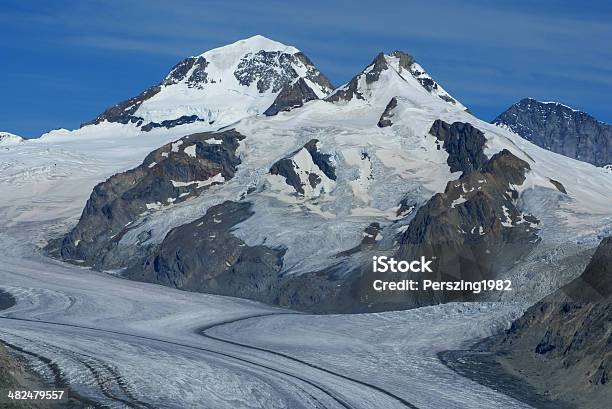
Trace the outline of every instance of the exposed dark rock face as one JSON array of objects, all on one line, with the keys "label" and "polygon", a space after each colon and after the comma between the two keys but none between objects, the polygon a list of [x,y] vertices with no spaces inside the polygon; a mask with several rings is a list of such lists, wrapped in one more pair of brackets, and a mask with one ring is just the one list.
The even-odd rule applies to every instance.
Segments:
[{"label": "exposed dark rock face", "polygon": [[290,158],[283,158],[275,163],[270,169],[270,173],[273,175],[279,175],[284,177],[287,184],[293,187],[299,194],[304,194],[303,184],[300,178],[295,171],[293,159],[292,161]]},{"label": "exposed dark rock face", "polygon": [[390,120],[393,116],[392,110],[393,111],[397,106],[397,98],[393,97],[387,105],[377,124],[378,127],[387,127],[392,125],[394,123]]},{"label": "exposed dark rock face", "polygon": [[289,54],[278,51],[266,51],[262,50],[252,54],[247,54],[239,63],[234,75],[241,85],[248,86],[255,82],[258,90],[261,94],[269,89],[273,92],[279,92],[285,84],[289,83],[297,77],[297,73],[292,69],[293,56]]},{"label": "exposed dark rock face", "polygon": [[362,93],[359,89],[359,82],[361,77],[365,75],[366,84],[371,84],[377,81],[380,77],[381,73],[389,68],[383,53],[379,53],[372,62],[359,74],[353,77],[349,83],[342,88],[337,90],[325,99],[327,102],[349,101],[354,98],[361,99],[365,99]]},{"label": "exposed dark rock face", "polygon": [[550,182],[562,193],[567,194],[567,192],[563,184],[555,180],[549,178]]},{"label": "exposed dark rock face", "polygon": [[349,101],[355,98],[363,100],[365,99],[359,89],[359,76],[354,76],[351,80],[346,86],[337,90],[332,94],[325,98],[325,101],[332,102]]},{"label": "exposed dark rock face", "polygon": [[146,261],[145,265],[130,269],[125,275],[130,278],[153,282],[181,289],[242,297],[268,302],[272,302],[279,281],[278,274],[282,266],[283,249],[271,249],[264,246],[248,246],[231,233],[232,228],[252,215],[251,206],[248,202],[225,202],[219,205],[211,207],[204,216],[190,223],[175,228],[170,231],[154,254]]},{"label": "exposed dark rock face", "polygon": [[318,98],[317,94],[311,89],[302,77],[292,84],[285,85],[274,101],[274,103],[263,113],[267,116],[272,116],[281,111],[287,111],[293,108],[303,106],[304,103]]},{"label": "exposed dark rock face", "polygon": [[164,85],[170,85],[178,83],[184,79],[193,66],[195,61],[195,60],[192,56],[181,61],[174,66],[166,78],[162,83]]},{"label": "exposed dark rock face", "polygon": [[[0,387],[3,391],[18,390],[32,390],[35,388],[49,388],[26,364],[23,359],[14,355],[0,342]],[[6,409],[34,409],[42,407],[28,400],[17,400],[13,401],[9,400],[5,396],[3,399],[2,407]],[[45,409],[52,405],[44,405]],[[60,405],[53,405],[57,409]]]},{"label": "exposed dark rock face", "polygon": [[481,167],[487,159],[483,152],[484,144],[486,140],[483,133],[468,123],[455,122],[451,125],[441,120],[436,120],[430,130],[430,134],[436,137],[438,141],[443,142],[443,148],[448,152],[449,156],[447,162],[452,172],[461,171],[464,173],[468,173]]},{"label": "exposed dark rock face", "polygon": [[394,51],[391,55],[394,57],[398,58],[400,65],[401,68],[405,69],[410,70],[410,69],[416,61],[412,56],[404,52],[397,50],[398,51]]},{"label": "exposed dark rock face", "polygon": [[331,160],[331,155],[322,153],[318,148],[319,141],[315,139],[312,139],[303,146],[308,151],[311,156],[313,161],[326,176],[332,180],[336,180],[335,168]]},{"label": "exposed dark rock face", "polygon": [[9,293],[0,290],[0,311],[7,309],[15,305],[16,301],[14,297]]},{"label": "exposed dark rock face", "polygon": [[612,300],[612,237],[608,237],[603,239],[582,275],[561,289],[560,292],[564,294],[567,300],[580,303],[599,302],[610,303]]},{"label": "exposed dark rock face", "polygon": [[105,255],[121,238],[130,229],[131,225],[144,215],[159,208],[181,202],[200,194],[212,185],[232,178],[240,161],[236,154],[238,143],[244,137],[236,131],[231,130],[219,133],[203,133],[190,135],[162,147],[150,153],[141,165],[133,169],[113,176],[95,187],[84,209],[77,226],[58,243],[51,243],[50,250],[59,244],[59,255],[66,260],[78,260],[84,264],[101,268],[105,266]]},{"label": "exposed dark rock face", "polygon": [[497,279],[517,260],[526,255],[538,242],[538,220],[534,217],[523,213],[518,207],[518,194],[510,185],[521,185],[525,179],[525,174],[530,168],[527,163],[505,149],[487,160],[482,151],[484,140],[482,133],[469,125],[456,123],[450,126],[437,120],[432,129],[450,148],[449,163],[457,164],[453,170],[462,170],[464,174],[458,179],[448,183],[444,192],[435,195],[417,211],[408,227],[398,238],[399,248],[394,257],[399,260],[418,260],[421,256],[433,261],[431,265],[433,273],[385,273],[383,278],[379,273],[366,273],[363,277],[365,296],[371,305],[394,305],[397,309],[458,300],[475,300],[485,294],[476,295],[471,292],[448,291],[377,292],[366,286],[375,279],[401,280],[406,279],[427,279],[439,281],[475,281]]},{"label": "exposed dark rock face", "polygon": [[374,222],[364,229],[363,236],[361,243],[355,247],[351,249],[341,252],[337,255],[338,257],[349,256],[353,254],[361,252],[361,251],[373,248],[381,237],[380,234],[382,228],[378,222]]},{"label": "exposed dark rock face", "polygon": [[[287,184],[293,187],[299,195],[304,195],[304,189],[305,183],[298,173],[299,165],[295,162],[294,157],[303,149],[307,151],[312,161],[323,174],[332,180],[336,180],[335,168],[331,160],[331,155],[320,152],[318,148],[319,140],[313,139],[304,145],[302,149],[297,150],[287,157],[281,159],[272,165],[269,172],[273,175],[283,176]],[[308,183],[314,188],[321,183],[321,177],[315,173],[307,171]]]},{"label": "exposed dark rock face", "polygon": [[381,72],[389,68],[383,53],[379,53],[375,58],[371,65],[372,68],[367,72],[365,77],[366,79],[366,83],[370,84],[376,82],[380,77]]},{"label": "exposed dark rock face", "polygon": [[103,112],[92,121],[81,124],[81,127],[94,124],[98,124],[104,121],[122,123],[122,124],[133,123],[138,123],[142,124],[143,118],[134,115],[134,114],[142,103],[143,102],[157,94],[161,89],[160,85],[156,85],[147,89],[137,96],[121,102]]},{"label": "exposed dark rock face", "polygon": [[296,59],[307,67],[307,73],[306,78],[318,85],[327,92],[331,92],[334,88],[333,84],[330,81],[325,75],[315,68],[315,66],[311,60],[302,52],[299,52],[293,55]]},{"label": "exposed dark rock face", "polygon": [[188,224],[177,227],[170,231],[161,244],[143,264],[130,267],[123,275],[128,278],[161,284],[186,290],[242,297],[299,310],[318,312],[340,311],[347,312],[364,309],[353,301],[356,295],[355,280],[342,280],[331,271],[309,273],[297,276],[280,274],[283,266],[284,249],[267,247],[263,245],[249,246],[231,233],[235,226],[253,215],[250,202],[228,202],[209,208],[204,216]]},{"label": "exposed dark rock face", "polygon": [[359,302],[360,291],[358,278],[358,274],[340,274],[340,272],[345,271],[344,266],[340,264],[325,271],[314,272],[300,275],[284,277],[281,281],[277,295],[273,301],[274,304],[284,307],[315,313],[352,313],[369,311],[367,306]]},{"label": "exposed dark rock face", "polygon": [[196,115],[192,115],[190,116],[182,116],[174,120],[170,120],[162,121],[161,123],[151,122],[146,125],[142,126],[141,130],[147,132],[155,128],[164,128],[168,129],[180,125],[192,123],[198,121],[204,121]]},{"label": "exposed dark rock face", "polygon": [[[292,308],[315,312],[359,312],[411,307],[460,299],[476,299],[472,294],[440,292],[434,293],[374,292],[371,281],[376,278],[368,269],[371,262],[367,256],[377,250],[384,233],[379,223],[372,223],[365,229],[361,243],[354,248],[338,254],[338,263],[328,269],[295,276],[283,270],[284,249],[248,245],[231,232],[237,225],[252,216],[251,204],[245,202],[227,202],[209,209],[203,217],[171,230],[162,242],[129,261],[123,274],[129,278],[158,283],[182,289],[243,297]],[[448,144],[451,159],[464,172],[458,180],[449,182],[444,192],[437,194],[414,214],[417,204],[407,199],[401,201],[397,216],[414,217],[408,227],[398,236],[396,258],[404,260],[436,257],[432,266],[435,273],[426,277],[435,280],[457,279],[476,280],[496,278],[504,271],[502,266],[510,264],[537,243],[537,220],[518,209],[517,194],[510,185],[521,185],[530,166],[507,151],[502,151],[488,160],[484,156],[482,134],[467,124],[441,124],[435,128],[441,141]],[[234,155],[241,135],[233,131],[228,132],[191,135],[151,153],[138,168],[113,177],[95,189],[77,227],[61,242],[60,255],[66,259],[84,260],[84,264],[100,268],[109,267],[108,255],[116,243],[148,209],[147,205],[162,206],[170,199],[178,201],[201,193],[207,186],[191,186],[190,182],[221,174],[224,180],[231,178],[239,161]],[[318,140],[312,139],[297,151],[275,163],[269,172],[281,176],[302,196],[308,183],[313,189],[325,178],[336,180],[336,171],[331,155],[319,151]],[[417,278],[411,272],[409,278],[389,275],[385,279]]]},{"label": "exposed dark rock face", "polygon": [[396,216],[406,216],[411,213],[416,209],[418,205],[416,201],[407,197],[405,198],[404,198],[400,201],[398,210],[396,212]]},{"label": "exposed dark rock face", "polygon": [[194,68],[192,72],[187,81],[187,85],[191,88],[203,88],[203,84],[210,83],[208,82],[215,83],[216,81],[208,78],[208,73],[206,72],[206,68],[209,64],[203,56],[199,56],[194,63]]},{"label": "exposed dark rock face", "polygon": [[342,88],[338,89],[324,100],[330,102],[349,101],[355,98],[364,100],[364,96],[359,89],[359,81],[361,77],[365,75],[366,83],[370,84],[377,81],[380,77],[380,74],[385,70],[389,68],[383,53],[379,53],[371,63],[359,74],[353,77],[349,83]]},{"label": "exposed dark rock face", "polygon": [[[157,94],[161,90],[162,86],[170,86],[185,80],[188,87],[201,89],[203,85],[209,82],[206,70],[208,63],[203,56],[186,58],[173,67],[171,71],[161,83],[149,88],[137,96],[121,102],[113,107],[109,108],[92,121],[84,123],[80,127],[100,123],[104,121],[123,123],[135,123],[139,126],[143,125],[144,119],[135,114],[142,103]],[[144,125],[147,131],[159,126],[170,127],[193,122],[199,118],[195,117],[192,121],[187,121],[188,116],[164,121],[160,124],[156,123],[149,123]],[[187,78],[190,71],[191,75]]]},{"label": "exposed dark rock face", "polygon": [[492,123],[505,126],[524,138],[539,146],[554,152],[599,166],[604,166],[612,163],[612,126],[599,121],[584,112],[577,111],[558,103],[541,102],[528,98],[514,104],[507,110],[492,121]]},{"label": "exposed dark rock face", "polygon": [[234,75],[240,84],[247,86],[256,83],[258,91],[262,93],[267,91],[278,92],[285,86],[295,81],[299,76],[294,67],[298,61],[307,64],[307,70],[306,78],[322,86],[322,88],[331,90],[331,82],[317,70],[303,53],[290,54],[279,51],[266,51],[262,50],[255,53],[250,53],[244,56],[238,65]]},{"label": "exposed dark rock face", "polygon": [[[26,399],[9,400],[5,395],[1,405],[2,409],[82,409],[95,407],[96,403],[80,396],[70,389],[68,384],[64,380],[56,363],[39,355],[0,339],[0,389],[5,394],[9,391],[41,391],[61,388],[66,390],[62,400],[47,400],[49,401]],[[39,375],[40,368],[33,368],[28,358],[47,366],[53,376],[49,378]]]},{"label": "exposed dark rock face", "polygon": [[[178,63],[171,71],[161,84],[165,86],[176,84],[185,80],[189,88],[197,88],[201,89],[203,85],[209,82],[208,75],[206,72],[206,68],[209,63],[202,55],[198,57],[190,57]],[[187,74],[193,69],[188,79]],[[211,82],[215,82],[213,79]]]},{"label": "exposed dark rock face", "polygon": [[503,354],[501,359],[506,359],[508,366],[542,391],[547,391],[550,396],[576,405],[581,408],[606,408],[612,400],[612,386],[610,382],[612,371],[612,236],[602,241],[582,275],[528,309],[522,317],[515,321],[505,334],[489,339],[485,344],[489,349]]}]

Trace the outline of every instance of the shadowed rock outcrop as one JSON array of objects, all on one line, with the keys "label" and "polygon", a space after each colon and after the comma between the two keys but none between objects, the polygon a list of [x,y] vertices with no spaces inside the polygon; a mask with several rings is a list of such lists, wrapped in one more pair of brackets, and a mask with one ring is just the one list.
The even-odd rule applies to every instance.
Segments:
[{"label": "shadowed rock outcrop", "polygon": [[393,111],[397,106],[397,98],[393,97],[387,105],[377,124],[378,127],[387,127],[392,125],[393,123],[391,120],[393,116],[392,110]]},{"label": "shadowed rock outcrop", "polygon": [[150,122],[142,127],[141,130],[145,132],[151,131],[152,129],[159,128],[164,128],[168,129],[177,126],[193,123],[199,121],[205,121],[201,119],[196,115],[191,115],[189,116],[182,116],[176,119],[172,120],[165,120],[160,123],[154,122]]},{"label": "shadowed rock outcrop", "polygon": [[253,215],[250,202],[227,202],[211,207],[204,216],[190,223],[172,229],[150,257],[141,265],[132,266],[123,275],[128,278],[162,284],[180,289],[247,298],[298,310],[317,312],[352,312],[363,308],[353,302],[357,294],[355,290],[355,279],[344,280],[332,270],[296,275],[281,275],[285,248],[270,248],[264,245],[249,246],[231,233],[235,226]]},{"label": "shadowed rock outcrop", "polygon": [[189,223],[172,229],[152,256],[141,266],[132,267],[124,275],[129,278],[157,283],[181,289],[242,297],[272,303],[279,283],[278,274],[282,266],[283,249],[273,249],[263,246],[249,246],[231,233],[234,226],[252,216],[251,204],[246,202],[225,202],[219,205],[211,207],[204,216]]},{"label": "shadowed rock outcrop", "polygon": [[334,87],[325,76],[315,68],[311,61],[301,52],[291,54],[281,51],[269,51],[261,50],[254,53],[250,53],[244,56],[239,63],[234,73],[234,75],[241,85],[248,86],[255,83],[259,92],[262,93],[269,90],[273,92],[279,92],[285,86],[296,80],[299,76],[295,69],[298,62],[304,65],[307,71],[304,77],[326,90],[330,90]]},{"label": "shadowed rock outcrop", "polygon": [[585,409],[607,408],[612,398],[612,237],[603,239],[582,275],[528,309],[521,318],[515,321],[506,333],[488,340],[482,346],[499,354],[499,359],[511,370],[549,396]]},{"label": "shadowed rock outcrop", "polygon": [[505,149],[487,160],[482,150],[485,141],[482,133],[468,124],[455,123],[451,126],[437,120],[432,129],[437,138],[445,142],[445,148],[449,150],[449,164],[452,170],[462,170],[464,174],[458,179],[448,183],[444,192],[435,194],[425,205],[418,209],[408,227],[398,238],[399,247],[394,257],[399,260],[417,260],[421,257],[432,260],[431,267],[434,273],[366,273],[363,278],[365,291],[364,296],[371,304],[386,304],[404,308],[458,300],[474,300],[486,295],[465,291],[441,291],[377,292],[366,285],[376,279],[394,280],[411,279],[428,279],[436,281],[478,281],[502,278],[504,273],[519,259],[527,254],[538,242],[538,219],[519,210],[518,193],[510,186],[523,184],[529,165]]},{"label": "shadowed rock outcrop", "polygon": [[311,89],[303,78],[301,78],[293,83],[284,87],[276,98],[274,102],[264,113],[267,116],[272,116],[281,111],[287,111],[293,108],[303,106],[304,103],[318,98],[317,94]]},{"label": "shadowed rock outcrop", "polygon": [[558,190],[562,193],[565,194],[567,194],[567,192],[563,184],[562,183],[552,179],[549,179],[549,180],[555,187]]},{"label": "shadowed rock outcrop", "polygon": [[[322,153],[318,148],[319,140],[313,139],[308,142],[300,149],[274,163],[270,169],[270,174],[284,177],[286,183],[294,188],[297,193],[301,195],[305,194],[304,187],[308,184],[313,190],[322,183],[322,175],[334,182],[336,179],[335,168],[331,160],[331,155]],[[302,169],[301,167],[307,166],[310,162],[314,167]]]},{"label": "shadowed rock outcrop", "polygon": [[364,100],[363,93],[359,90],[359,83],[361,78],[364,77],[367,84],[371,84],[378,81],[382,72],[388,69],[389,67],[386,61],[384,53],[379,53],[374,59],[370,65],[359,74],[353,77],[349,83],[336,91],[325,99],[326,101],[330,102],[349,101],[355,98]]},{"label": "shadowed rock outcrop", "polygon": [[[441,120],[436,120],[430,130],[430,134],[436,137],[438,141],[443,142],[442,147],[448,152],[449,156],[447,162],[452,172],[460,171],[467,173],[480,168],[484,164],[487,159],[483,152],[484,144],[486,140],[483,133],[468,123],[457,122],[449,124]],[[440,149],[439,143],[437,148]]]},{"label": "shadowed rock outcrop", "polygon": [[99,115],[93,120],[88,122],[82,123],[81,127],[89,125],[98,124],[105,121],[126,124],[131,123],[142,124],[144,120],[142,117],[134,115],[142,103],[157,94],[161,89],[161,85],[156,85],[147,89],[138,95],[121,102],[107,109]]},{"label": "shadowed rock outcrop", "polygon": [[150,153],[139,167],[117,174],[95,187],[75,228],[58,242],[52,242],[49,247],[64,259],[101,268],[107,267],[104,258],[109,249],[113,247],[138,219],[150,212],[178,203],[200,194],[212,185],[220,183],[232,178],[240,161],[236,154],[238,143],[244,137],[238,132],[232,130],[219,133],[203,133],[190,135],[168,144]]},{"label": "shadowed rock outcrop", "polygon": [[14,297],[9,293],[0,290],[0,311],[7,309],[15,305],[16,301]]}]

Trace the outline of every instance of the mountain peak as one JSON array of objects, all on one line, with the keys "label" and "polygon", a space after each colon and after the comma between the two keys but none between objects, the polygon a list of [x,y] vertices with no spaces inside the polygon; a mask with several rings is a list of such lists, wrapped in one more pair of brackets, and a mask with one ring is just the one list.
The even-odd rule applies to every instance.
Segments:
[{"label": "mountain peak", "polygon": [[604,166],[612,163],[612,126],[597,120],[587,113],[572,108],[561,103],[552,101],[544,102],[529,98],[524,98],[511,106],[491,122],[494,124],[509,129],[523,138],[539,146],[554,152],[599,166]]},{"label": "mountain peak", "polygon": [[[268,39],[260,34],[251,37],[186,58],[175,65],[160,83],[144,91],[139,95],[122,102],[106,110],[93,121],[84,125],[98,124],[105,122],[132,124],[139,130],[150,131],[156,128],[169,128],[195,123],[194,130],[204,131],[217,129],[246,117],[266,112],[284,89],[283,100],[276,104],[274,112],[292,108],[314,98],[321,98],[330,93],[333,88],[329,81],[298,48]],[[295,85],[299,79],[304,79],[305,84]]]},{"label": "mountain peak", "polygon": [[209,50],[199,55],[199,56],[210,57],[223,53],[232,53],[243,54],[250,51],[254,52],[259,51],[279,51],[290,54],[294,54],[300,51],[296,48],[270,39],[262,35],[258,34],[247,38],[242,39],[230,44]]},{"label": "mountain peak", "polygon": [[[420,92],[424,89],[428,93],[441,99],[450,104],[465,110],[466,108],[443,89],[416,61],[412,56],[402,51],[395,51],[391,54],[379,53],[372,62],[346,84],[338,89],[325,100],[331,102],[350,101],[354,99],[367,100],[371,98],[376,89],[384,88],[395,95],[401,94],[401,89],[405,89],[405,93],[413,95],[415,88]],[[386,71],[386,84],[376,85]],[[385,102],[389,101],[388,95],[384,95]]]}]

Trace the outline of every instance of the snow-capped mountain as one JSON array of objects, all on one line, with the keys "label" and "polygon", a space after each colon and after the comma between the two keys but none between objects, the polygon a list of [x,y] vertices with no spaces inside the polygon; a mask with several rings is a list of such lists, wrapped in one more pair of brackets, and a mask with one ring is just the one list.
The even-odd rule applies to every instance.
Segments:
[{"label": "snow-capped mountain", "polygon": [[[395,72],[397,75],[391,81],[403,80],[405,81],[409,78],[416,79],[419,84],[429,93],[461,109],[467,110],[462,104],[448,94],[415,60],[412,56],[400,51],[396,51],[391,54],[387,55],[380,53],[365,70],[352,78],[350,82],[334,91],[327,99],[328,101],[337,102],[343,101],[348,102],[354,99],[366,100],[373,96],[377,91],[380,75],[385,72]],[[385,84],[385,86],[393,86],[390,84]]]},{"label": "snow-capped mountain", "polygon": [[7,132],[0,132],[0,145],[12,145],[21,143],[25,140],[23,138],[14,134]]},{"label": "snow-capped mountain", "polygon": [[[295,308],[319,311],[360,311],[408,307],[453,299],[453,294],[380,294],[372,290],[371,256],[383,254],[400,258],[436,257],[434,278],[481,279],[511,277],[519,290],[503,296],[534,301],[580,273],[584,265],[575,265],[572,256],[595,245],[600,235],[612,226],[612,178],[604,170],[542,149],[510,131],[475,118],[405,53],[380,54],[361,73],[326,97],[277,115],[251,115],[216,131],[192,133],[153,150],[138,166],[114,176],[94,188],[77,225],[49,248],[63,259],[137,279],[185,289],[246,297]],[[291,83],[292,92],[309,85],[307,75]],[[560,274],[550,274],[550,259],[567,266]],[[152,129],[162,140],[178,130]],[[260,71],[252,67],[240,78],[247,78]],[[191,73],[177,82],[188,88]],[[163,112],[163,105],[139,112]],[[261,108],[264,112],[272,104],[271,97]],[[261,89],[275,89],[272,81]],[[149,123],[160,119],[149,115]],[[542,275],[535,283],[534,274]]]},{"label": "snow-capped mountain", "polygon": [[600,166],[612,165],[612,126],[597,120],[585,112],[579,111],[557,102],[541,102],[530,98],[526,98],[514,104],[491,122],[506,127],[526,139],[544,148],[563,155]]},{"label": "snow-capped mountain", "polygon": [[[325,97],[332,89],[331,83],[312,63],[304,54],[294,47],[281,44],[258,35],[187,58],[178,63],[159,84],[149,88],[138,95],[109,108],[84,126],[106,122],[132,124],[144,131],[149,131],[155,128],[169,128],[199,121],[202,129],[215,129],[232,123],[247,116],[264,113],[275,103],[276,111],[290,108],[312,99]],[[294,95],[291,104],[286,103],[287,94]]]}]

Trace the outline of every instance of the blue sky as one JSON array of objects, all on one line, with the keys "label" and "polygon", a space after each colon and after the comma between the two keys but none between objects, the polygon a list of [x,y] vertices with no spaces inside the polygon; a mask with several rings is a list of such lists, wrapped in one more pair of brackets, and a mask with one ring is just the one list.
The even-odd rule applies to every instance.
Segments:
[{"label": "blue sky", "polygon": [[106,108],[159,82],[176,62],[185,57],[258,33],[301,49],[337,85],[344,83],[371,61],[379,51],[403,50],[411,54],[450,92],[481,118],[490,120],[514,102],[528,96],[547,101],[556,100],[585,111],[606,122],[612,122],[612,1],[484,1],[480,0],[411,2],[407,0],[370,1],[178,1],[23,1],[3,0],[0,12],[0,93],[0,129],[32,138],[57,127],[74,128],[91,119]]}]

